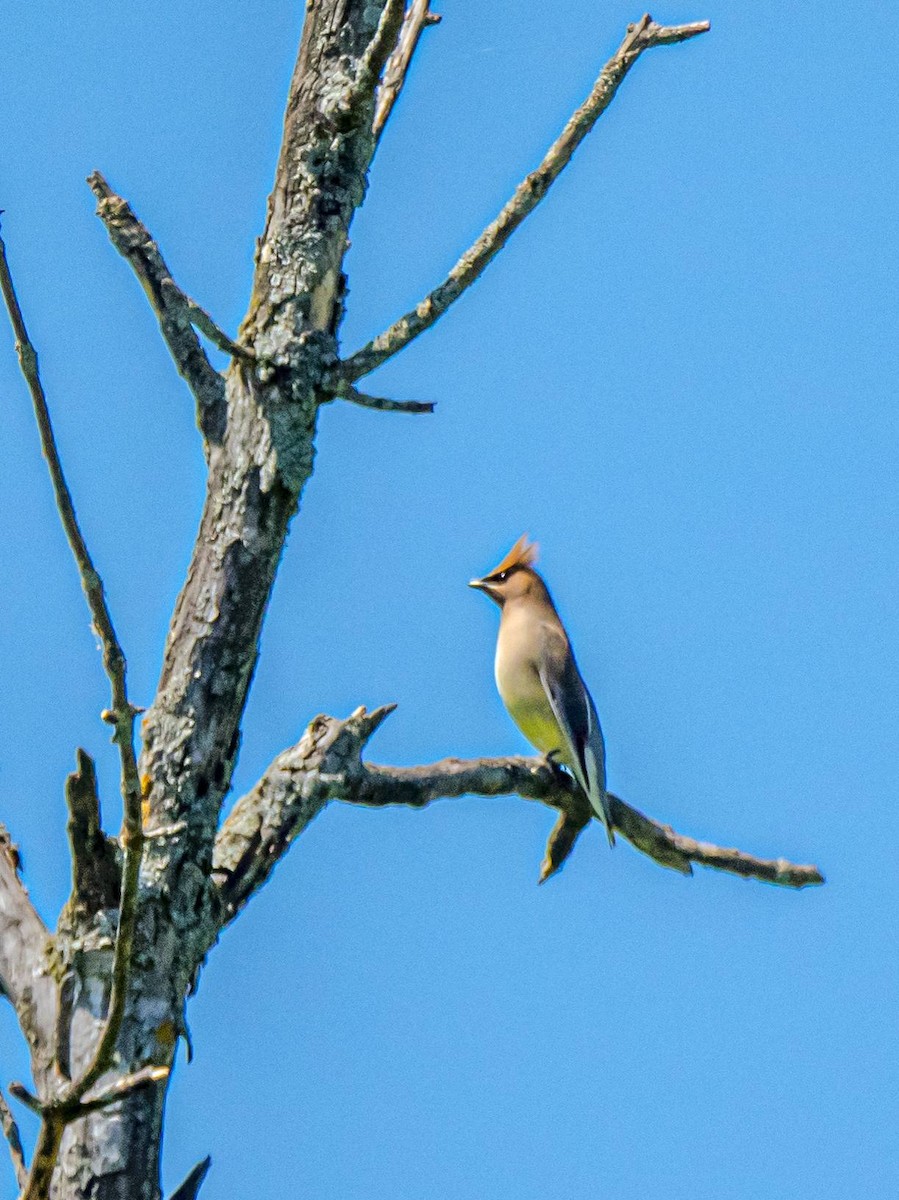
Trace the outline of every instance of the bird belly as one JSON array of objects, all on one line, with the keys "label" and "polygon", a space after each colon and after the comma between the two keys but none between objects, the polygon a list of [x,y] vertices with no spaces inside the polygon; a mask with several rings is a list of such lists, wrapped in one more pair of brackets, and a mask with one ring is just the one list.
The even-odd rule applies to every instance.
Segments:
[{"label": "bird belly", "polygon": [[554,752],[554,756],[561,761],[567,761],[563,738],[557,722],[550,708],[547,704],[545,708],[521,706],[509,709],[511,716],[525,737],[537,750],[546,755]]},{"label": "bird belly", "polygon": [[567,760],[565,741],[534,665],[507,664],[498,653],[496,664],[496,680],[499,693],[511,717],[525,737],[539,751],[545,755],[555,751],[562,762]]}]

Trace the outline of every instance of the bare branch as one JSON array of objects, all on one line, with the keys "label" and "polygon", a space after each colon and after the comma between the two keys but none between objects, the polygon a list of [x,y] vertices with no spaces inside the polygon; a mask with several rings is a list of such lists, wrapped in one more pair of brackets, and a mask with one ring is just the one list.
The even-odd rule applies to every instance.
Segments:
[{"label": "bare branch", "polygon": [[211,1166],[211,1156],[207,1157],[196,1164],[171,1196],[169,1200],[196,1200],[200,1188]]},{"label": "bare branch", "polygon": [[19,1081],[12,1081],[9,1086],[10,1094],[21,1103],[37,1115],[41,1115],[43,1111],[43,1105],[39,1098],[37,1097]]},{"label": "bare branch", "polygon": [[0,1093],[0,1124],[9,1145],[10,1153],[18,1187],[23,1188],[27,1180],[28,1172],[18,1127],[9,1106],[4,1097]]},{"label": "bare branch", "polygon": [[120,751],[122,793],[125,805],[125,821],[123,835],[125,841],[140,835],[140,785],[133,742],[133,723],[137,711],[131,704],[127,696],[125,658],[116,634],[106,600],[103,583],[95,568],[79,525],[69,488],[63,472],[44,391],[39,374],[37,353],[29,339],[9,269],[5,244],[0,236],[0,286],[16,338],[16,348],[22,372],[31,394],[43,452],[48,468],[62,525],[76,562],[96,633],[101,643],[104,669],[110,682],[112,706],[103,717],[115,728],[113,738]]},{"label": "bare branch", "polygon": [[557,821],[550,834],[538,881],[541,885],[562,868],[573,849],[577,839],[590,822],[591,811],[588,805],[581,805],[575,811],[561,810]]},{"label": "bare branch", "polygon": [[[473,794],[488,797],[514,795],[559,809],[561,816],[551,834],[540,876],[542,883],[561,867],[592,815],[586,800],[569,774],[544,760],[518,756],[469,760],[447,759],[427,766],[397,767],[363,763],[361,756],[368,739],[395,706],[388,706],[369,713],[362,707],[345,720],[316,716],[299,743],[279,756],[250,793],[239,799],[219,832],[214,851],[214,872],[223,905],[223,924],[227,924],[257,889],[263,885],[291,843],[331,799],[378,808],[397,805],[422,808],[436,800]],[[784,859],[767,860],[686,837],[647,816],[615,796],[610,796],[613,825],[633,846],[663,866],[690,875],[693,863],[795,889],[825,881],[815,866],[794,864]]]},{"label": "bare branch", "polygon": [[396,45],[404,17],[404,0],[386,0],[381,12],[377,28],[373,37],[360,60],[353,90],[355,96],[363,101],[376,87],[384,69],[392,48]]},{"label": "bare branch", "polygon": [[93,759],[80,747],[77,752],[77,768],[66,780],[65,794],[69,813],[67,828],[72,856],[73,899],[90,914],[116,906],[120,893],[121,881],[115,844],[103,833],[96,777]]},{"label": "bare branch", "polygon": [[686,40],[708,31],[709,22],[667,27],[658,25],[647,15],[630,27],[620,47],[603,68],[589,96],[571,117],[559,137],[549,149],[539,167],[525,178],[497,217],[458,261],[445,280],[409,312],[344,362],[346,379],[354,381],[369,373],[398,352],[435,323],[479,276],[517,228],[544,197],[552,184],[570,160],[575,150],[611,102],[629,70],[645,50],[658,46]]},{"label": "bare branch", "polygon": [[[339,799],[376,807],[400,804],[421,808],[435,800],[473,794],[488,796],[515,794],[570,812],[576,824],[584,802],[572,779],[543,760],[517,757],[468,760],[447,759],[429,766],[402,768],[363,764],[363,773]],[[768,860],[687,837],[645,815],[616,796],[610,795],[613,825],[636,848],[662,865],[691,875],[691,862],[786,887],[798,888],[825,882],[816,866],[794,864],[784,859]]]},{"label": "bare branch", "polygon": [[436,405],[432,402],[401,401],[375,396],[361,392],[354,386],[343,380],[339,380],[335,386],[335,390],[332,399],[342,399],[363,407],[386,412],[398,412],[414,414],[433,413]]},{"label": "bare branch", "polygon": [[406,12],[397,42],[387,61],[376,97],[376,106],[373,124],[374,140],[379,141],[394,106],[404,85],[409,66],[424,28],[440,23],[441,16],[429,10],[429,0],[413,0]]},{"label": "bare branch", "polygon": [[[110,683],[112,706],[101,715],[113,728],[113,740],[118,746],[121,765],[121,788],[124,812],[120,838],[124,852],[118,925],[113,956],[111,991],[106,1023],[89,1066],[67,1092],[62,1103],[75,1104],[112,1064],[115,1048],[124,1015],[136,918],[139,875],[143,844],[141,804],[142,793],[135,754],[133,725],[137,711],[128,698],[126,682],[126,661],[110,615],[101,578],[95,568],[82,534],[59,456],[43,386],[40,379],[37,354],[29,339],[9,269],[5,244],[0,237],[0,285],[14,331],[21,369],[31,394],[44,456],[49,470],[62,525],[76,561],[95,630],[102,647],[104,669]],[[54,1121],[44,1121],[26,1193],[30,1197],[41,1197],[48,1157],[58,1150],[61,1128],[56,1134]]]},{"label": "bare branch", "polygon": [[152,1085],[164,1082],[168,1077],[170,1072],[169,1068],[164,1066],[147,1066],[118,1079],[109,1086],[96,1093],[78,1100],[67,1102],[67,1107],[61,1108],[70,1122],[121,1100],[135,1091]]},{"label": "bare branch", "polygon": [[115,193],[98,171],[88,177],[88,182],[98,201],[97,213],[103,222],[114,246],[129,263],[137,276],[157,317],[161,332],[179,373],[186,381],[196,399],[198,425],[206,442],[217,443],[221,439],[225,415],[224,379],[209,361],[194,330],[195,325],[218,347],[236,358],[248,359],[254,357],[221,331],[208,314],[182,291],[174,281],[155,241],[127,202]]},{"label": "bare branch", "polygon": [[50,934],[34,907],[18,874],[19,862],[18,853],[5,827],[0,824],[0,989],[10,1000],[32,1052],[35,1075],[41,1078],[52,1065],[52,1052],[47,1049],[51,1045],[56,1012],[56,987],[48,969],[46,950],[50,941]]}]

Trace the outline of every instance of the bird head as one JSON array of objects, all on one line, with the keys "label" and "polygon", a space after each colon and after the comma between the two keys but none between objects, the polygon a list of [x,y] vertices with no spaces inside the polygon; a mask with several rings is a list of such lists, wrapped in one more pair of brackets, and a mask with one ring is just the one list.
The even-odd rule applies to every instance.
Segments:
[{"label": "bird head", "polygon": [[483,578],[470,580],[469,586],[482,591],[502,607],[510,600],[521,598],[529,594],[536,589],[544,590],[542,582],[532,566],[537,561],[538,547],[535,543],[529,542],[527,535],[523,535],[496,568]]}]

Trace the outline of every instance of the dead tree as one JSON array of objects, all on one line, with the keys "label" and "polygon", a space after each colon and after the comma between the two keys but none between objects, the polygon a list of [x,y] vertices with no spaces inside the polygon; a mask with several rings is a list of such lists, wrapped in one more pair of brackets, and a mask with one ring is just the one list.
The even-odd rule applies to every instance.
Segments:
[{"label": "dead tree", "polygon": [[[125,661],[60,465],[37,364],[0,241],[0,279],[65,531],[76,559],[111,687],[107,720],[120,755],[125,818],[118,838],[103,830],[93,762],[82,750],[66,786],[72,866],[72,892],[52,934],[33,907],[19,876],[17,852],[4,829],[0,838],[0,981],[30,1047],[34,1090],[13,1083],[11,1093],[41,1116],[32,1163],[26,1164],[13,1115],[4,1100],[0,1112],[25,1200],[154,1200],[159,1194],[159,1153],[168,1075],[179,1038],[186,1035],[185,1002],[222,930],[262,886],[291,843],[329,802],[423,806],[445,797],[515,795],[552,806],[558,813],[540,878],[559,869],[591,815],[572,779],[537,758],[455,759],[417,767],[377,766],[362,760],[367,741],[392,708],[358,709],[345,719],[317,715],[298,744],[280,753],[256,785],[224,814],[262,624],[288,529],[312,468],[318,409],[337,399],[397,413],[428,413],[427,402],[384,399],[359,390],[359,381],[433,324],[462,295],[547,192],[643,52],[702,34],[707,22],[663,28],[645,16],[634,24],[546,155],[438,287],[369,344],[344,357],[338,347],[345,292],[343,266],[352,216],[363,200],[372,157],[424,27],[440,20],[419,0],[310,0],[289,95],[276,177],[256,255],[252,295],[242,327],[232,339],[173,281],[157,245],[130,206],[96,173],[89,180],[110,239],[138,275],[178,370],[194,395],[207,466],[206,500],[189,569],[171,620],[156,697],[141,721],[127,693]],[[635,847],[662,865],[689,874],[696,863],[790,887],[823,882],[816,868],[757,858],[684,837],[613,797],[613,824]],[[211,366],[198,334],[227,352],[231,361],[224,375]],[[177,1191],[181,1200],[195,1196],[209,1162],[202,1162]]]}]

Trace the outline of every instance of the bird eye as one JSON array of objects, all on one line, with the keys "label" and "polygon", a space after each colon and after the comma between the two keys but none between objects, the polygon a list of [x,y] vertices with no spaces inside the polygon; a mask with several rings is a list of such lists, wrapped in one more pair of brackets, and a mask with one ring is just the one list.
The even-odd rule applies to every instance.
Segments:
[{"label": "bird eye", "polygon": [[508,575],[508,571],[502,571],[496,577],[498,582],[502,582],[505,581]]}]

